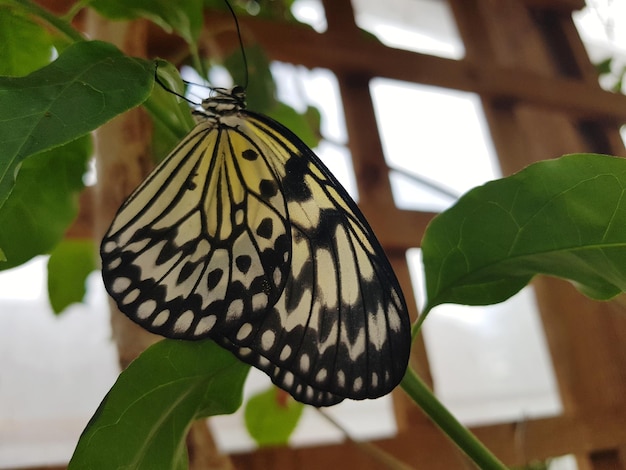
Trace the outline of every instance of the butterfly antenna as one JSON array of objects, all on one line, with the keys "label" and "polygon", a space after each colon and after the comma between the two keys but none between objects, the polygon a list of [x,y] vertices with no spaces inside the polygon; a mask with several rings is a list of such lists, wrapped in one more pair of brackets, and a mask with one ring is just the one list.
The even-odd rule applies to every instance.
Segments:
[{"label": "butterfly antenna", "polygon": [[239,23],[236,15],[231,5],[228,0],[224,0],[233,18],[236,28],[237,35],[240,47],[244,68],[244,82],[243,86],[244,90],[247,89],[248,83],[248,64],[243,42]]},{"label": "butterfly antenna", "polygon": [[[166,84],[161,80],[158,74],[158,62],[155,61],[155,70],[154,77],[156,82],[165,90],[170,93],[171,93],[189,103],[194,104],[196,104],[192,101],[183,95],[173,90]],[[189,83],[183,80],[184,83],[188,84]]]}]

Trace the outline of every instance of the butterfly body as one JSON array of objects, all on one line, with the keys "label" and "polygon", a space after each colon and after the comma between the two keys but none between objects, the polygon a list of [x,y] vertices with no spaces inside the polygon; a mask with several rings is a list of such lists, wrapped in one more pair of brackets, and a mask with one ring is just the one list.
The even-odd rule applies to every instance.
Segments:
[{"label": "butterfly body", "polygon": [[147,329],[170,338],[197,339],[211,338],[243,360],[265,371],[275,383],[289,392],[298,400],[318,406],[332,405],[346,398],[374,398],[388,393],[403,377],[410,348],[410,327],[405,303],[398,282],[377,240],[358,208],[318,157],[290,131],[268,117],[246,110],[244,89],[237,87],[231,91],[219,90],[216,96],[203,102],[203,109],[195,112],[198,124],[127,200],[119,211],[101,245],[104,284],[122,312]]}]

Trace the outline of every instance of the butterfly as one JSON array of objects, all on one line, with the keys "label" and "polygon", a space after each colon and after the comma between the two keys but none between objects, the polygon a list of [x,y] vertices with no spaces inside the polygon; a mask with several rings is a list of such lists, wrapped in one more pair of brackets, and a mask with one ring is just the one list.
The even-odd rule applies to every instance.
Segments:
[{"label": "butterfly", "polygon": [[119,210],[101,244],[102,271],[105,287],[123,313],[147,330],[169,338],[191,340],[212,339],[244,361],[264,371],[274,383],[302,402],[317,406],[330,406],[345,399],[375,398],[389,393],[402,379],[407,365],[411,340],[406,303],[393,270],[367,221],[349,195],[316,155],[292,132],[269,117],[246,110],[244,87],[217,89],[195,112],[197,125],[133,192]]}]

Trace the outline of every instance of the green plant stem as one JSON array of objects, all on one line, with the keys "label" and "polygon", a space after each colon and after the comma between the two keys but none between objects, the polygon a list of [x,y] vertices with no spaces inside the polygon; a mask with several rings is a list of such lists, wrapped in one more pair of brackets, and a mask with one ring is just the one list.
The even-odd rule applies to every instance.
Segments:
[{"label": "green plant stem", "polygon": [[65,35],[68,39],[74,42],[84,41],[86,39],[68,23],[36,4],[28,0],[12,0],[7,3],[17,5],[23,10],[40,18],[49,24],[61,33]]},{"label": "green plant stem", "polygon": [[469,430],[460,423],[456,419],[437,399],[432,392],[413,370],[409,367],[401,383],[403,389],[430,418],[463,452],[467,454],[481,470],[506,470],[506,466],[497,459]]}]

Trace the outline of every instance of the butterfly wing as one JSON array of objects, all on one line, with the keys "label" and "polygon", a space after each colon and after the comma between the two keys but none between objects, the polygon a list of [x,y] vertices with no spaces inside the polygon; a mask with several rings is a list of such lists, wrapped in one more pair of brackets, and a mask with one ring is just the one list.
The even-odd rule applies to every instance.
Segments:
[{"label": "butterfly wing", "polygon": [[232,115],[207,118],[192,131],[131,196],[119,211],[101,245],[103,276],[106,287],[123,313],[150,331],[172,338],[197,339],[209,336],[244,360],[266,372],[273,381],[300,401],[326,407],[347,398],[373,398],[384,395],[399,383],[406,368],[410,347],[410,327],[406,307],[398,282],[375,236],[354,202],[314,153],[290,131],[269,118],[244,110]]},{"label": "butterfly wing", "polygon": [[249,321],[261,316],[282,294],[290,264],[290,242],[286,225],[286,205],[281,193],[276,190],[278,183],[270,168],[255,161],[234,159],[228,131],[212,119],[199,124],[154,171],[121,207],[101,245],[102,268],[105,285],[122,312],[148,330],[172,338],[197,339],[239,328],[243,321]]},{"label": "butterfly wing", "polygon": [[278,123],[262,115],[246,112],[245,126],[240,125],[238,130],[250,143],[243,151],[272,157],[267,160],[277,177],[287,210],[285,224],[290,230],[292,260],[285,286],[279,299],[258,321],[245,323],[236,334],[228,334],[217,341],[235,352],[246,361],[264,370],[274,382],[301,401],[319,406],[334,404],[346,397],[356,399],[379,397],[389,392],[399,383],[406,369],[410,347],[410,328],[405,301],[394,273],[381,247],[365,219],[348,194],[315,154],[290,131]]}]

